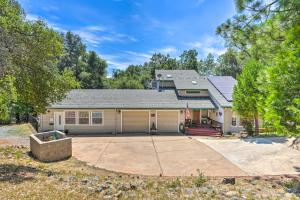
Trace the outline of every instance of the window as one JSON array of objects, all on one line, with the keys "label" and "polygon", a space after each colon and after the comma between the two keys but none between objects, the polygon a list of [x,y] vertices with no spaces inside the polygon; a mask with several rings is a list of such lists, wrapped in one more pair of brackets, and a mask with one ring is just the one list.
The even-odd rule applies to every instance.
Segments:
[{"label": "window", "polygon": [[79,124],[89,124],[89,112],[87,111],[80,111],[79,114]]},{"label": "window", "polygon": [[236,122],[236,117],[234,116],[232,116],[232,126],[236,126],[237,125]]},{"label": "window", "polygon": [[186,94],[200,94],[200,91],[198,90],[186,90]]},{"label": "window", "polygon": [[92,124],[95,125],[99,125],[103,124],[103,113],[101,112],[92,112]]},{"label": "window", "polygon": [[69,111],[65,112],[65,124],[76,124],[76,112],[74,111]]}]

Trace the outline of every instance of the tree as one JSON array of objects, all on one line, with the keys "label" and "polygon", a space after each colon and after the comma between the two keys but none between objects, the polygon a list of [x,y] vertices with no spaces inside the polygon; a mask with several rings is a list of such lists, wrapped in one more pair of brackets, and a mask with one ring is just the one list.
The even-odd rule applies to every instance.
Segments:
[{"label": "tree", "polygon": [[66,68],[67,68],[71,69],[74,73],[77,80],[79,80],[79,76],[82,71],[81,64],[81,60],[84,59],[86,51],[86,47],[83,43],[79,35],[73,33],[69,31],[67,33],[62,35],[64,43],[64,47],[63,56],[62,56],[60,61],[59,66],[60,71],[62,71]]},{"label": "tree", "polygon": [[179,65],[181,70],[182,69],[189,70],[193,70],[198,71],[198,61],[197,59],[198,53],[195,49],[191,49],[189,50],[185,50],[180,56]]},{"label": "tree", "polygon": [[270,124],[279,132],[285,133],[291,135],[300,135],[300,120],[299,116],[300,106],[300,61],[299,57],[300,53],[300,26],[296,26],[287,32],[286,40],[282,49],[274,58],[275,64],[267,69],[267,77],[265,86],[263,90],[266,94],[266,102],[263,107],[264,109],[264,114],[266,122]]},{"label": "tree", "polygon": [[160,53],[154,53],[150,59],[150,61],[145,63],[144,66],[146,69],[146,71],[150,71],[151,77],[154,78],[155,78],[155,70],[161,69],[168,70],[176,69],[177,67],[177,62],[175,58],[172,58],[168,55],[164,55]]},{"label": "tree", "polygon": [[246,63],[246,64],[243,69],[242,73],[238,76],[237,80],[237,84],[234,89],[233,98],[233,109],[239,113],[242,116],[248,119],[256,121],[255,122],[255,133],[257,134],[259,133],[258,118],[258,101],[260,97],[259,86],[257,80],[257,78],[261,69],[263,68],[259,62],[258,64],[255,60],[251,60]]},{"label": "tree", "polygon": [[214,57],[210,52],[204,60],[200,60],[198,63],[198,71],[200,75],[206,76],[210,75],[214,75],[214,73],[216,65],[214,58]]},{"label": "tree", "polygon": [[15,78],[11,76],[6,76],[0,79],[0,120],[8,120],[12,112],[11,110],[14,102],[16,101],[17,97],[16,88],[15,90],[14,84]]},{"label": "tree", "polygon": [[0,18],[0,31],[2,35],[0,45],[5,44],[3,50],[6,61],[1,63],[3,66],[1,73],[0,82],[5,85],[9,79],[9,84],[10,89],[1,91],[1,96],[5,98],[15,93],[16,98],[10,98],[13,103],[6,104],[6,109],[2,107],[1,110],[13,110],[20,105],[24,105],[34,113],[39,113],[44,111],[46,106],[56,101],[61,100],[70,89],[76,86],[72,73],[68,71],[59,72],[57,68],[58,60],[62,52],[62,41],[60,35],[40,20],[32,21],[25,20],[25,16],[20,6],[16,1],[8,0],[2,0],[0,4],[1,13]]},{"label": "tree", "polygon": [[215,70],[215,74],[219,76],[231,76],[235,78],[240,74],[242,70],[242,66],[241,62],[242,62],[238,56],[238,52],[237,52],[234,50],[229,48],[226,52],[218,57],[216,66],[214,72]]},{"label": "tree", "polygon": [[87,88],[100,89],[104,87],[104,80],[106,77],[106,71],[107,65],[106,61],[102,59],[93,51],[92,51],[88,53],[86,65],[81,73],[80,72],[79,78],[81,82],[81,87],[83,88]]}]

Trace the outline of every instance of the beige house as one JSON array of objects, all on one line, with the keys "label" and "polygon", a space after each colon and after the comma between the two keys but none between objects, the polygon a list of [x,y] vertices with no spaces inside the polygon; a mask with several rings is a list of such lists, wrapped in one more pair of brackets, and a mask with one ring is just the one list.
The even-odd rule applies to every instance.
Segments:
[{"label": "beige house", "polygon": [[197,130],[200,135],[204,131],[214,130],[225,134],[229,132],[237,132],[242,129],[239,118],[236,114],[232,112],[232,93],[234,85],[236,81],[232,77],[226,76],[214,76],[204,77],[199,75],[196,71],[190,70],[156,70],[156,79],[152,81],[151,89],[142,90],[130,89],[84,89],[72,90],[63,101],[51,105],[47,108],[47,112],[40,116],[40,127],[41,131],[55,130],[62,130],[74,134],[92,134],[110,133],[114,134],[131,133],[148,133],[152,132],[163,133],[167,133],[182,132],[185,126],[186,133]]}]

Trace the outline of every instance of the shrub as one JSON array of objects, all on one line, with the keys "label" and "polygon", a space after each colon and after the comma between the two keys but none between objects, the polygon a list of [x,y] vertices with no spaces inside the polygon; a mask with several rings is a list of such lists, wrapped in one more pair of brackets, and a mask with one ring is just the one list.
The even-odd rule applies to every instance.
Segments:
[{"label": "shrub", "polygon": [[204,183],[207,182],[207,178],[205,177],[203,173],[198,170],[196,171],[198,171],[198,175],[195,180],[194,183],[196,186],[196,187],[200,187],[203,186]]}]

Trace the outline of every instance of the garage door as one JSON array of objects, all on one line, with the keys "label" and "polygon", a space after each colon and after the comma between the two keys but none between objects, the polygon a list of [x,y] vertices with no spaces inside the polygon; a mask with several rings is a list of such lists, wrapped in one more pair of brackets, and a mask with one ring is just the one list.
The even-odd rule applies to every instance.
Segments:
[{"label": "garage door", "polygon": [[125,132],[129,133],[132,132],[149,132],[149,111],[122,111],[122,131]]},{"label": "garage door", "polygon": [[157,114],[157,128],[158,132],[178,132],[178,111],[158,111]]}]

